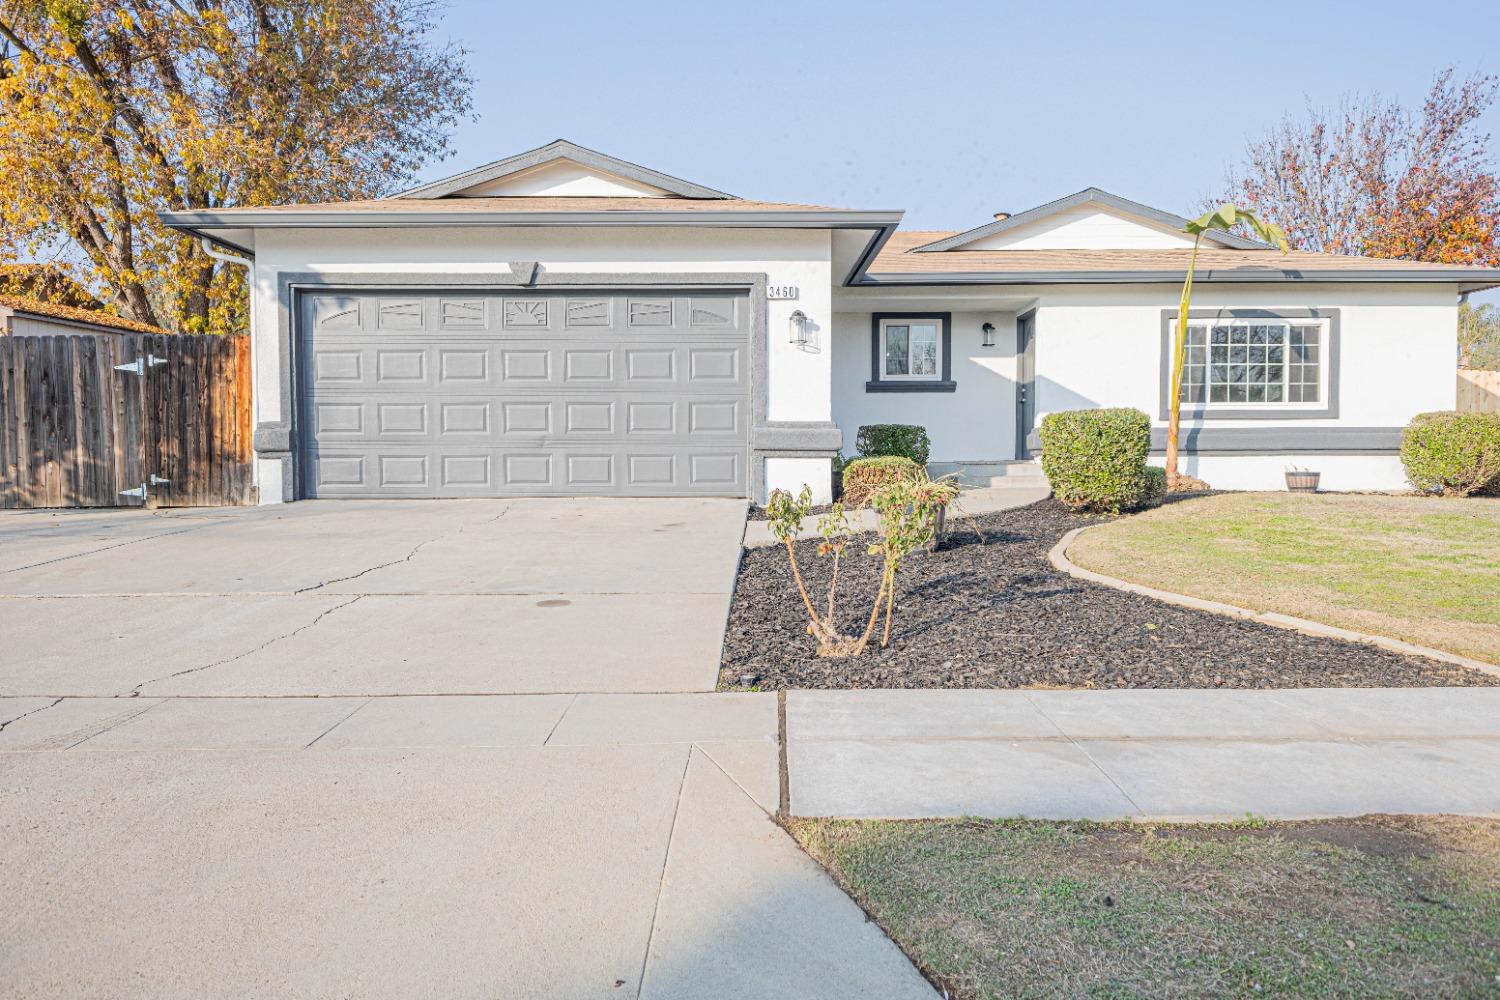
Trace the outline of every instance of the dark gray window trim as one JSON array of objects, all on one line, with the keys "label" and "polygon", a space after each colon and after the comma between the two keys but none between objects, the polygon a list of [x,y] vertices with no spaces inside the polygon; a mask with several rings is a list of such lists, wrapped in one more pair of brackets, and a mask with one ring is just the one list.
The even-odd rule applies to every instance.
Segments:
[{"label": "dark gray window trim", "polygon": [[608,172],[685,197],[704,199],[731,199],[735,196],[691,182],[558,138],[543,146],[508,157],[398,193],[393,197],[406,198],[438,198],[477,185],[515,174],[536,166],[565,159]]},{"label": "dark gray window trim", "polygon": [[[930,311],[872,313],[871,321],[871,378],[866,384],[866,392],[955,392],[956,384],[952,378],[951,340],[952,312]],[[888,380],[884,378],[880,345],[882,321],[903,319],[937,319],[940,324],[941,373],[937,380]]]},{"label": "dark gray window trim", "polygon": [[[1403,427],[1308,427],[1286,426],[1246,427],[1191,427],[1181,429],[1181,446],[1185,455],[1272,456],[1297,454],[1394,456],[1399,453]],[[1152,430],[1151,449],[1152,454],[1164,454],[1167,428],[1155,426]],[[1029,438],[1033,451],[1041,448],[1039,431],[1033,431]]]},{"label": "dark gray window trim", "polygon": [[[940,240],[914,248],[914,252],[937,252],[956,249],[973,242],[1046,217],[1082,204],[1095,203],[1145,218],[1180,231],[1190,221],[1183,217],[1091,187],[1045,204]],[[1212,231],[1204,233],[1205,240],[1235,249],[1270,249],[1267,244],[1232,233]]]},{"label": "dark gray window trim", "polygon": [[525,286],[510,269],[503,272],[471,273],[290,272],[278,274],[278,328],[282,412],[275,418],[264,412],[254,434],[258,459],[280,459],[283,469],[283,500],[293,500],[303,495],[294,458],[300,425],[298,372],[302,346],[295,334],[298,297],[304,293],[340,290],[487,288],[501,291],[521,287],[582,286],[606,290],[639,286],[672,287],[717,287],[748,293],[750,302],[751,414],[747,436],[751,497],[762,503],[765,498],[765,457],[832,457],[843,437],[836,424],[804,421],[768,421],[767,293],[768,275],[756,272],[646,273],[557,273],[540,270],[530,286]]},{"label": "dark gray window trim", "polygon": [[[1283,309],[1206,309],[1189,311],[1189,319],[1326,319],[1328,323],[1328,342],[1324,349],[1327,372],[1327,396],[1318,408],[1254,409],[1212,408],[1182,404],[1181,415],[1182,420],[1273,420],[1334,419],[1339,416],[1340,336],[1340,310],[1335,308],[1289,308]],[[1159,382],[1159,419],[1169,420],[1170,380],[1174,328],[1177,316],[1177,310],[1163,309],[1161,315]]]}]

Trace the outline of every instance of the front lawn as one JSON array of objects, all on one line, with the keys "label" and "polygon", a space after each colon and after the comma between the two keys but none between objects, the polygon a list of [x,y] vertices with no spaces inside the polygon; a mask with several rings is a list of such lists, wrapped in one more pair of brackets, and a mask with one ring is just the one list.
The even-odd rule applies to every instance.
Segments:
[{"label": "front lawn", "polygon": [[958,998],[1279,996],[1296,997],[1471,997],[1500,995],[1500,820],[1448,817],[1368,817],[1363,819],[1295,823],[1153,827],[1023,821],[792,821],[793,832],[929,975]]},{"label": "front lawn", "polygon": [[1500,500],[1475,498],[1463,500],[1402,496],[1251,493],[1219,495],[1182,501],[1084,533],[1067,551],[1072,562],[1096,571],[1151,586],[1255,609],[1280,612],[1356,630],[1405,640],[1500,664]]},{"label": "front lawn", "polygon": [[[1027,507],[954,519],[946,542],[934,553],[910,556],[899,572],[892,644],[884,650],[876,642],[858,658],[819,657],[782,547],[752,548],[744,553],[725,635],[721,684],[773,688],[1218,688],[1399,687],[1500,684],[1500,678],[1444,662],[1185,608],[1075,578],[1052,567],[1047,552],[1072,528],[1101,522],[1048,500]],[[871,534],[854,540],[839,572],[841,625],[850,630],[867,617],[878,588],[880,559],[865,554]],[[809,589],[821,603],[830,574],[830,559],[819,556],[817,540],[797,542],[798,558]],[[1114,531],[1139,519],[1129,518],[1100,530]],[[1172,506],[1191,510],[1203,501],[1190,500]]]}]

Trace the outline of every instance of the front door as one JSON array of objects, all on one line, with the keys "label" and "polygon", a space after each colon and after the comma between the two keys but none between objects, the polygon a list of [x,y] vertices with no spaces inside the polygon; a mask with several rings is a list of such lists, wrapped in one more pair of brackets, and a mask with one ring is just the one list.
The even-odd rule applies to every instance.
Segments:
[{"label": "front door", "polygon": [[1026,459],[1030,457],[1028,438],[1034,425],[1035,415],[1034,359],[1035,355],[1035,312],[1031,311],[1017,318],[1016,383],[1016,429],[1015,454],[1017,459]]}]

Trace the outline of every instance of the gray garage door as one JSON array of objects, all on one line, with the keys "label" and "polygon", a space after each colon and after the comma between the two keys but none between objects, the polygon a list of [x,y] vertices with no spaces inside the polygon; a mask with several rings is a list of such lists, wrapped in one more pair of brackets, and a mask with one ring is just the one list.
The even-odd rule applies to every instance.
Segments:
[{"label": "gray garage door", "polygon": [[307,293],[301,297],[303,494],[320,497],[437,497],[539,495],[747,495],[749,396],[747,298],[730,292],[651,290],[635,292]]}]

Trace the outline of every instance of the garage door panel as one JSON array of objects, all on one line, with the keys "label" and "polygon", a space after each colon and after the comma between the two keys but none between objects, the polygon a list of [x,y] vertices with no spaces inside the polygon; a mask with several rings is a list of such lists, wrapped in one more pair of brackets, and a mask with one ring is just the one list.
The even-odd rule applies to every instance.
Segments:
[{"label": "garage door panel", "polygon": [[318,496],[661,495],[745,495],[748,463],[748,312],[743,295],[647,293],[423,295],[375,293],[312,296],[304,308],[303,447],[306,491]]}]

